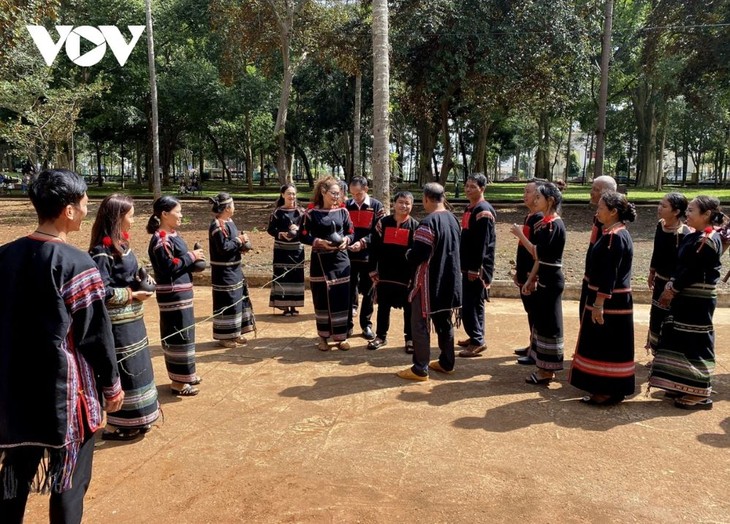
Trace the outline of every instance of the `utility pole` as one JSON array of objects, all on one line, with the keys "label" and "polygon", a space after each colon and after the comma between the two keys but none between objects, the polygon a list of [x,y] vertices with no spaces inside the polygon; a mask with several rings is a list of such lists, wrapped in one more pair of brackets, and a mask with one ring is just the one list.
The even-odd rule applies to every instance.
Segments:
[{"label": "utility pole", "polygon": [[605,144],[606,124],[609,64],[611,55],[611,41],[613,0],[605,0],[604,26],[602,42],[600,87],[599,98],[598,119],[596,133],[595,162],[594,169],[594,178],[603,175],[603,165]]}]

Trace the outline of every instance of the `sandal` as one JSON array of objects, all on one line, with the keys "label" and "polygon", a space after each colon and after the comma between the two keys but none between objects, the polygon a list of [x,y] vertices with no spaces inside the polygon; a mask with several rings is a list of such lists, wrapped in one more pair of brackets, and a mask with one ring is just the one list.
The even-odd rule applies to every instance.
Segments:
[{"label": "sandal", "polygon": [[282,316],[287,317],[292,315],[292,312],[289,310],[285,310],[282,314]]},{"label": "sandal", "polygon": [[530,384],[537,385],[541,385],[550,383],[551,381],[555,379],[554,375],[547,377],[540,377],[537,372],[532,372],[525,380],[525,382]]},{"label": "sandal", "polygon": [[189,385],[194,386],[199,385],[202,381],[202,377],[196,375],[194,379],[188,383],[191,384]]},{"label": "sandal", "polygon": [[700,400],[692,400],[685,397],[679,397],[674,400],[674,406],[681,409],[690,410],[711,410],[713,406],[713,400],[709,398],[705,398]]},{"label": "sandal", "polygon": [[317,348],[321,351],[326,352],[330,350],[329,346],[326,339],[322,337],[320,337],[318,341]]},{"label": "sandal", "polygon": [[386,340],[379,337],[376,337],[374,340],[370,341],[367,345],[367,349],[370,350],[376,350],[386,345]]},{"label": "sandal", "polygon": [[603,406],[610,406],[615,405],[621,402],[625,399],[625,395],[617,395],[613,396],[609,395],[588,395],[590,396],[585,396],[580,399],[581,402],[588,405]]},{"label": "sandal", "polygon": [[409,340],[405,342],[405,353],[410,354],[414,354],[414,348],[413,341],[411,340]]},{"label": "sandal", "polygon": [[199,389],[194,387],[189,384],[184,384],[183,388],[179,390],[171,387],[171,391],[173,395],[178,396],[194,396],[199,393]]},{"label": "sandal", "polygon": [[126,429],[122,428],[117,428],[113,431],[103,431],[101,435],[102,440],[117,441],[128,441],[133,440],[142,435],[141,429],[135,428],[130,428]]},{"label": "sandal", "polygon": [[297,309],[293,308],[291,308],[290,312],[291,316],[298,316],[300,313]]}]

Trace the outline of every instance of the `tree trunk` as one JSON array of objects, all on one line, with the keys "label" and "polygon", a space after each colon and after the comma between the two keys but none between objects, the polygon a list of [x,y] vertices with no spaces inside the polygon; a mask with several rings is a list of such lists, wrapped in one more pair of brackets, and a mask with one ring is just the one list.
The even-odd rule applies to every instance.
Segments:
[{"label": "tree trunk", "polygon": [[136,143],[135,162],[137,183],[141,185],[142,183],[142,144],[140,140],[137,140]]},{"label": "tree trunk", "polygon": [[297,144],[294,144],[294,148],[296,152],[299,156],[304,166],[305,172],[309,187],[311,190],[314,186],[314,181],[309,162],[308,158],[305,152],[302,147]]},{"label": "tree trunk", "polygon": [[355,97],[353,132],[353,176],[361,176],[362,173],[360,161],[361,155],[361,131],[362,91],[362,74],[359,70],[355,77]]},{"label": "tree trunk", "polygon": [[487,121],[482,121],[479,125],[476,140],[474,155],[472,172],[486,174],[486,163],[488,135],[490,134],[491,123]]},{"label": "tree trunk", "polygon": [[651,87],[644,82],[635,89],[632,95],[632,102],[638,130],[637,139],[639,154],[640,171],[637,173],[638,181],[637,185],[643,187],[656,187],[656,175],[657,117],[656,103],[653,99]]},{"label": "tree trunk", "polygon": [[253,154],[251,136],[251,131],[250,112],[246,112],[244,119],[244,131],[245,135],[244,144],[245,152],[244,150],[245,161],[246,179],[248,191],[249,193],[253,193]]},{"label": "tree trunk", "polygon": [[222,150],[220,149],[217,141],[213,134],[208,130],[206,130],[206,134],[208,138],[211,142],[213,146],[214,152],[218,160],[222,164],[224,172],[224,176],[226,176],[230,185],[232,179],[231,174],[226,164],[225,157]]},{"label": "tree trunk", "polygon": [[101,146],[99,140],[95,140],[95,149],[97,161],[97,183],[98,187],[103,187],[103,180],[101,159],[102,155],[101,150]]},{"label": "tree trunk", "polygon": [[289,179],[289,170],[287,154],[286,125],[287,121],[289,100],[294,73],[294,69],[290,55],[293,30],[293,12],[291,7],[287,7],[287,13],[285,17],[277,16],[279,27],[280,47],[282,59],[283,71],[279,104],[274,132],[277,140],[277,173],[280,184],[285,184]]},{"label": "tree trunk", "polygon": [[440,115],[441,133],[443,137],[443,143],[444,153],[439,178],[442,184],[445,184],[448,178],[448,174],[451,170],[453,166],[452,151],[452,147],[449,124],[449,98],[443,98],[440,104]]},{"label": "tree trunk", "polygon": [[464,183],[469,174],[468,158],[467,157],[464,137],[462,128],[458,132],[458,136],[459,146],[461,151],[463,168],[463,181]]},{"label": "tree trunk", "polygon": [[569,128],[567,140],[566,145],[566,163],[564,180],[567,184],[570,175],[571,159],[571,152],[572,130],[572,122],[569,121]]},{"label": "tree trunk", "polygon": [[387,205],[390,201],[390,176],[389,139],[390,135],[389,112],[389,36],[388,5],[387,0],[373,0],[372,5],[373,75],[373,141],[372,162],[374,193],[375,198]]},{"label": "tree trunk", "polygon": [[664,153],[666,143],[667,127],[667,119],[668,113],[666,110],[662,119],[661,132],[661,137],[659,149],[659,155],[657,168],[658,174],[656,178],[656,191],[662,191],[663,177]]},{"label": "tree trunk", "polygon": [[549,181],[551,178],[549,159],[549,117],[546,111],[542,111],[539,116],[538,123],[538,146],[535,161],[535,177],[548,179]]},{"label": "tree trunk", "polygon": [[146,0],[146,23],[148,50],[148,62],[150,89],[151,119],[150,128],[150,132],[152,164],[152,173],[150,177],[150,184],[155,200],[161,196],[161,190],[159,162],[159,140],[158,129],[159,125],[158,112],[158,102],[155,61],[151,4],[151,0]]},{"label": "tree trunk", "polygon": [[432,180],[433,176],[431,161],[436,139],[436,134],[428,118],[424,116],[419,119],[417,131],[418,135],[418,185],[421,187]]}]

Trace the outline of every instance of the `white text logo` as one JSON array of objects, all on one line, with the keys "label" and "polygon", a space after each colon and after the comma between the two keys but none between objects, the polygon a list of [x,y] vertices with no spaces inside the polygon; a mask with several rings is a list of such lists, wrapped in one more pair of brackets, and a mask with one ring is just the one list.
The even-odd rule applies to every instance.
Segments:
[{"label": "white text logo", "polygon": [[[71,61],[78,66],[87,67],[93,66],[102,60],[108,44],[121,67],[124,66],[132,51],[144,30],[146,26],[140,25],[127,26],[131,34],[131,39],[128,44],[116,26],[99,26],[98,28],[90,26],[55,26],[59,36],[59,40],[55,43],[44,26],[26,26],[42,56],[46,63],[50,68],[65,42],[66,53]],[[81,55],[81,50],[81,37],[97,46]]]}]

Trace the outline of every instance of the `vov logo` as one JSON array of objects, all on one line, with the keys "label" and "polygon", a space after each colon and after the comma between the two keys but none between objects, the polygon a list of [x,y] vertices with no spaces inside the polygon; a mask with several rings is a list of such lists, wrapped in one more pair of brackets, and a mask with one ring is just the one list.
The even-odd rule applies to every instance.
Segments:
[{"label": "vov logo", "polygon": [[[144,25],[127,26],[131,34],[131,39],[128,44],[120,30],[115,26],[102,25],[97,28],[92,26],[80,26],[75,28],[69,25],[54,26],[60,38],[55,43],[45,27],[36,25],[28,25],[26,27],[46,63],[50,68],[65,42],[66,54],[73,63],[82,67],[90,67],[101,61],[106,53],[107,45],[110,47],[120,66],[124,66],[145,28]],[[93,49],[81,54],[81,37],[95,45]]]}]

